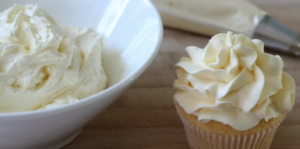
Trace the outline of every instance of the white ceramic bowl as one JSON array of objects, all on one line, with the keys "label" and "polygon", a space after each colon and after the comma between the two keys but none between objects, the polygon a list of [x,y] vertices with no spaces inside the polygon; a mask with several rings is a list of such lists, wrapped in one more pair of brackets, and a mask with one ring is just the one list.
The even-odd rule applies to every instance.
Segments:
[{"label": "white ceramic bowl", "polygon": [[154,58],[159,48],[162,38],[162,24],[158,13],[155,8],[149,0],[0,0],[0,11],[12,6],[14,3],[23,4],[38,4],[39,7],[50,13],[59,24],[80,27],[91,27],[104,36],[104,42],[103,61],[105,69],[109,79],[108,88],[100,93],[91,96],[74,103],[51,109],[27,112],[0,114],[0,149],[50,149],[59,148],[65,145],[71,141],[77,136],[84,125],[100,112],[104,110],[119,97],[148,66]]}]

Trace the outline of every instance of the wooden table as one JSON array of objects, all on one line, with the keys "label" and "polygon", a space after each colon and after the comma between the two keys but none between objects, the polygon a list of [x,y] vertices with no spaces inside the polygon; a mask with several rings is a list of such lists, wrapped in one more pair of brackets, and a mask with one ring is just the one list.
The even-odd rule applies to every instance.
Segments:
[{"label": "wooden table", "polygon": [[[185,47],[190,45],[204,47],[210,38],[208,37],[166,28],[164,31],[164,36],[160,51],[150,67],[146,71],[114,104],[104,112],[100,114],[84,128],[83,132],[70,144],[63,149],[188,149],[188,147],[183,126],[175,110],[173,102],[173,96],[175,91],[172,87],[172,83],[176,77],[174,64],[179,61],[180,57],[186,56]],[[289,113],[277,132],[272,145],[271,149],[300,149],[300,87],[300,58],[295,56],[280,54],[285,62],[285,66],[284,70],[293,76],[296,82],[297,87],[296,92],[296,102],[293,111]],[[251,0],[257,5],[268,12],[272,16],[295,31],[300,32],[300,1],[296,0]],[[271,51],[267,51],[275,54],[279,54]]]}]

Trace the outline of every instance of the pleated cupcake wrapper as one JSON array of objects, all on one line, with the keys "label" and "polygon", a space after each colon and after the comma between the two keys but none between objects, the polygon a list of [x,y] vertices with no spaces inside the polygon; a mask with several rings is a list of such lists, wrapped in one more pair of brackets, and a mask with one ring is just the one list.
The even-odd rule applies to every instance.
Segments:
[{"label": "pleated cupcake wrapper", "polygon": [[273,137],[280,123],[272,128],[271,128],[266,131],[261,132],[256,134],[246,135],[234,136],[226,135],[222,135],[216,134],[212,132],[209,132],[200,128],[196,127],[186,120],[179,110],[179,109],[176,104],[176,108],[179,115],[183,123],[186,133],[187,138],[190,148],[191,149],[269,149],[273,139]]}]

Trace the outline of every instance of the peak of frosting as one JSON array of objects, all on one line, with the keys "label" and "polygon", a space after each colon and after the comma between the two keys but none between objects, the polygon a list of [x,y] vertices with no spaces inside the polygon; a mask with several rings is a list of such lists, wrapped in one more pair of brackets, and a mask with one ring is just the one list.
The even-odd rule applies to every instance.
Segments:
[{"label": "peak of frosting", "polygon": [[200,122],[206,122],[212,120],[218,121],[229,125],[238,130],[246,130],[252,128],[262,120],[268,120],[272,118],[277,117],[290,111],[294,105],[295,83],[291,76],[282,71],[284,65],[282,60],[279,56],[275,56],[270,54],[264,53],[264,44],[259,40],[250,40],[247,36],[240,34],[234,34],[230,32],[226,34],[222,33],[213,36],[204,49],[196,47],[187,47],[186,50],[190,57],[184,57],[176,65],[178,68],[177,72],[178,78],[174,83],[174,87],[180,90],[174,95],[175,99],[183,108],[187,113],[197,115]]}]

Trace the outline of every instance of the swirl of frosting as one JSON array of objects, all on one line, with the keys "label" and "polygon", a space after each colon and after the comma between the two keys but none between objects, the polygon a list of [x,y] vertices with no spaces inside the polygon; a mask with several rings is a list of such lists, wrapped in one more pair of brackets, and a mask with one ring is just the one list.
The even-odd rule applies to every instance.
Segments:
[{"label": "swirl of frosting", "polygon": [[213,120],[227,124],[237,130],[246,130],[251,128],[258,124],[261,120],[268,120],[285,114],[291,110],[294,104],[295,90],[295,84],[293,78],[282,70],[284,65],[282,60],[279,56],[275,56],[265,53],[263,42],[257,39],[252,40],[241,34],[233,34],[230,31],[226,34],[222,33],[216,35],[212,38],[204,49],[193,47],[187,47],[186,50],[190,57],[184,57],[176,65],[178,68],[177,72],[178,78],[174,82],[174,86],[178,91],[173,98],[180,104],[187,113],[197,115],[199,122],[207,122]]}]

